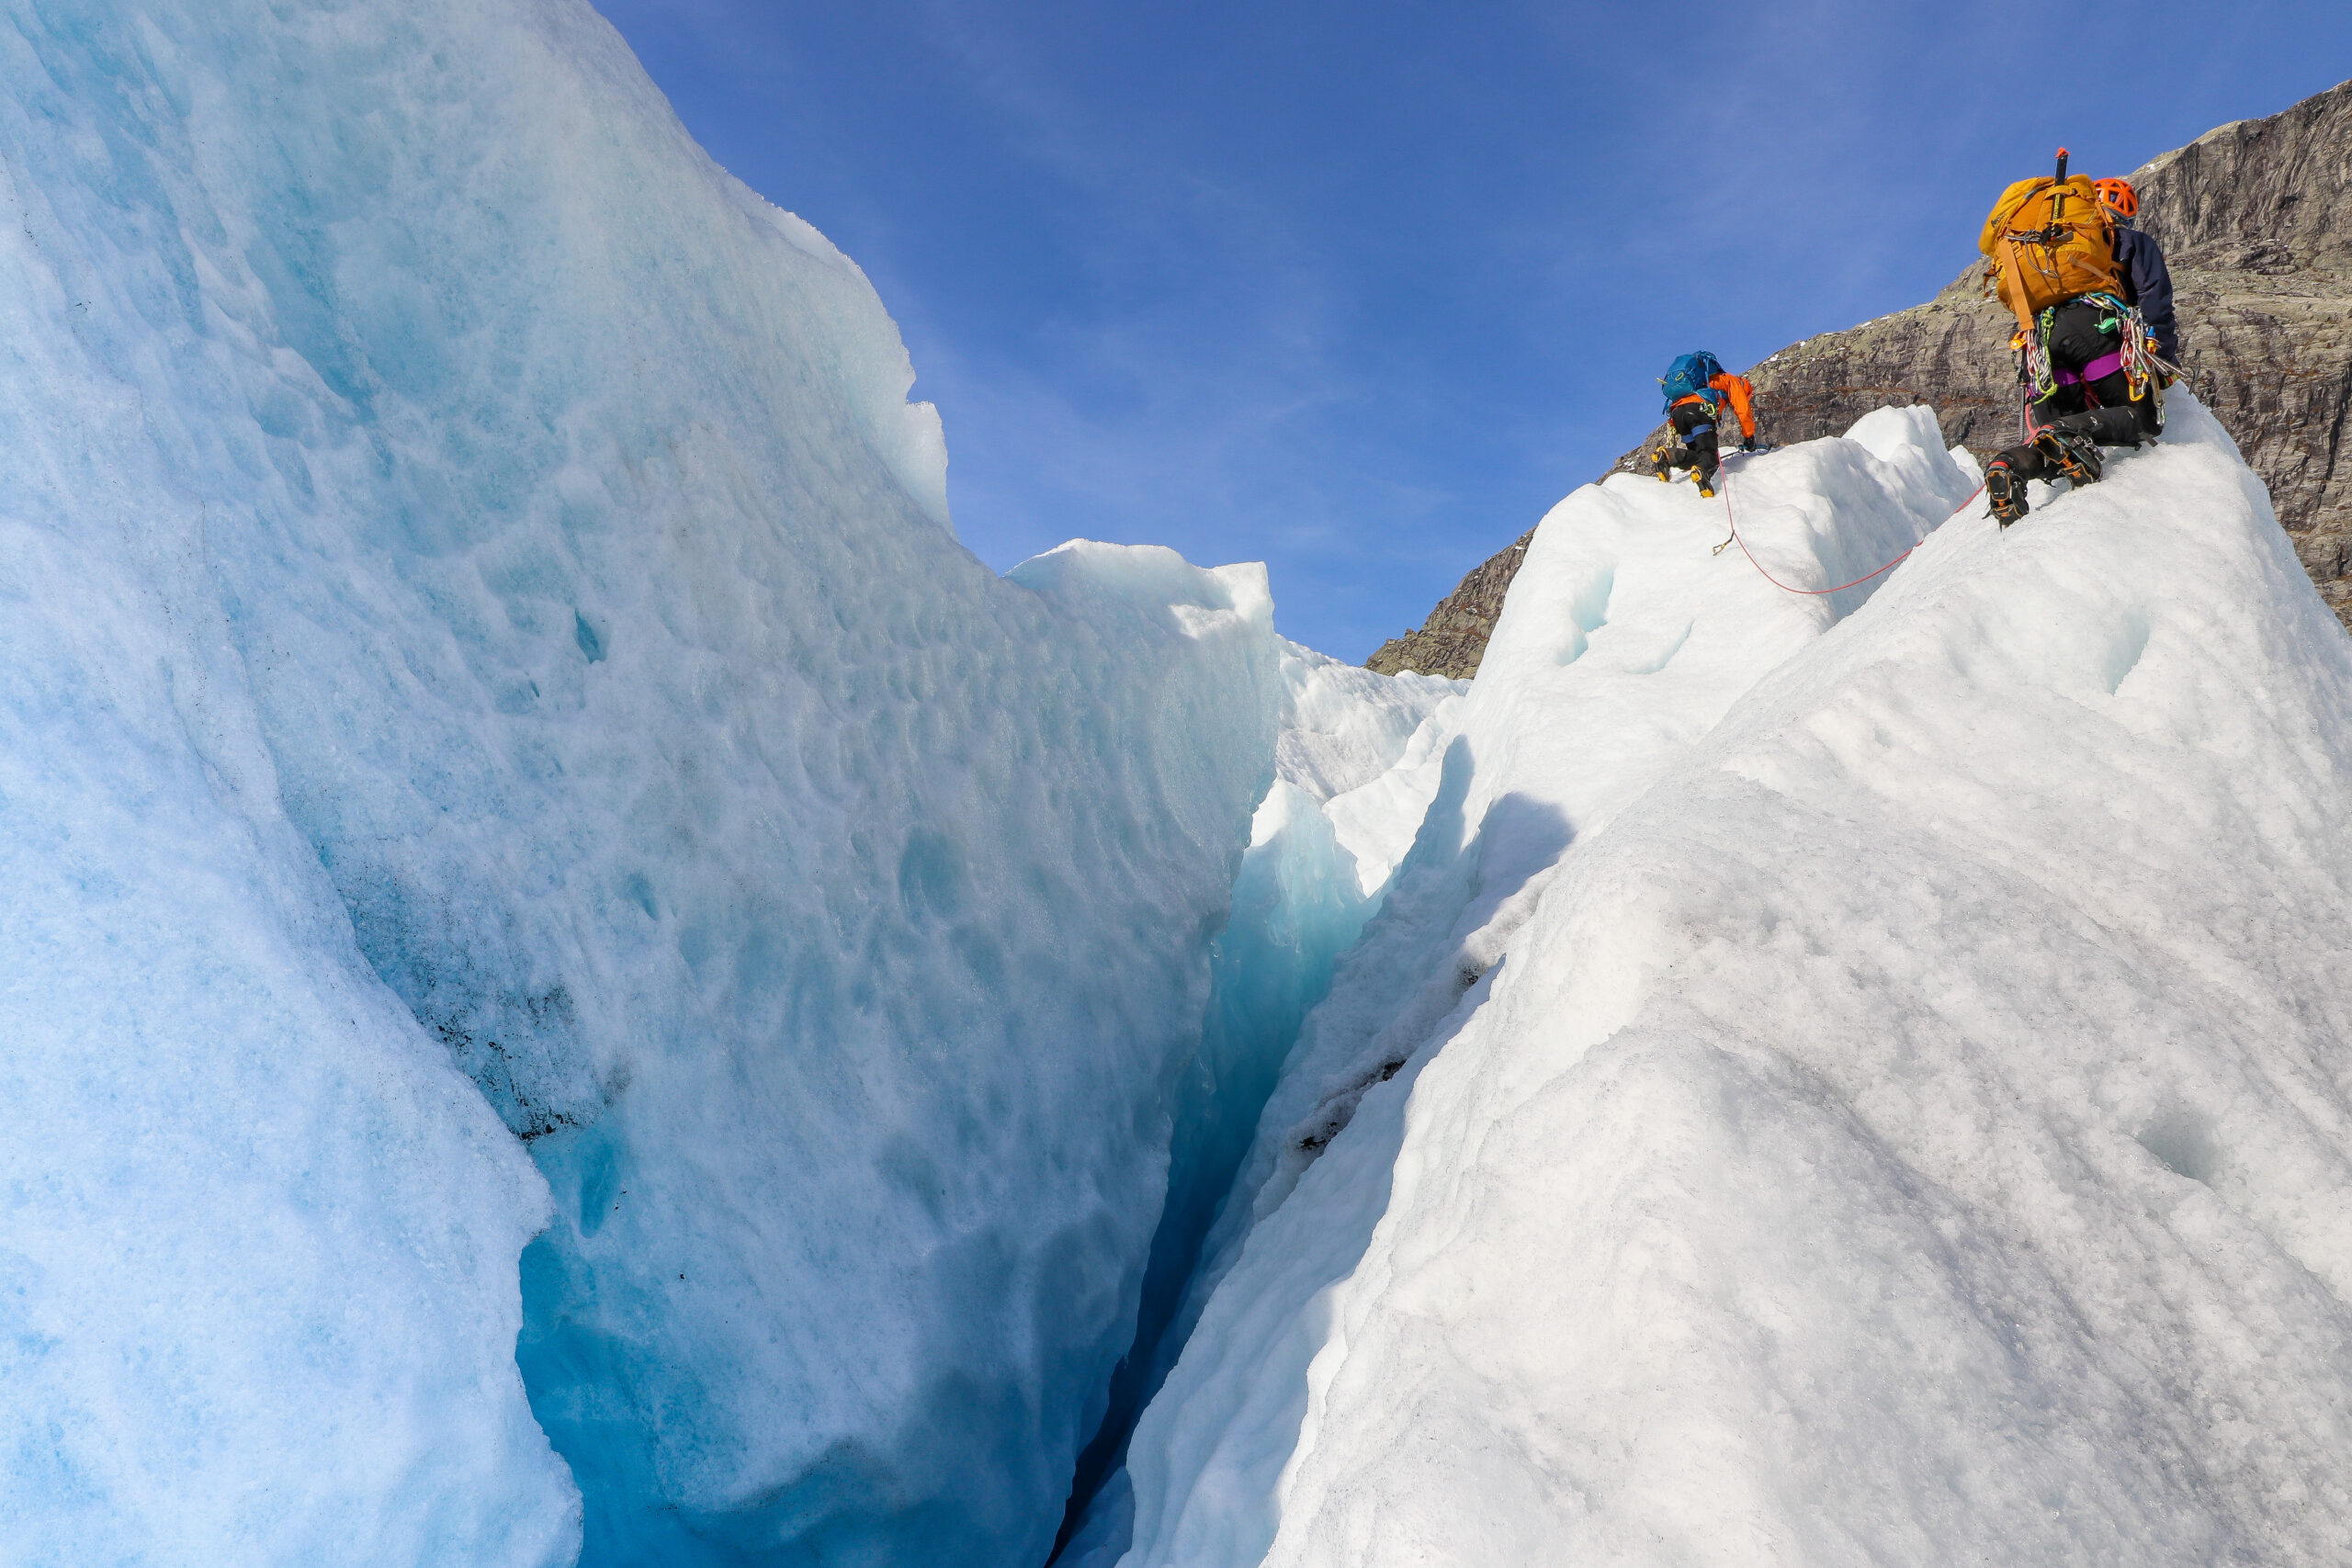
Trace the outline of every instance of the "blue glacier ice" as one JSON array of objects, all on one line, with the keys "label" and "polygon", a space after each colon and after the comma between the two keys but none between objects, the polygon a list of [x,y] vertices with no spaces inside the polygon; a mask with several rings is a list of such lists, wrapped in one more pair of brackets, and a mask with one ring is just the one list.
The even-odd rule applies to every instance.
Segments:
[{"label": "blue glacier ice", "polygon": [[1275,758],[1286,688],[1261,569],[1195,569],[1166,551],[1073,544],[999,579],[952,536],[942,434],[880,301],[846,257],[709,163],[603,20],[573,0],[16,4],[0,9],[0,162],[13,220],[0,236],[0,528],[10,541],[0,702],[9,1138],[0,1248],[7,1537],[30,1562],[1038,1563],[1129,1350],[1172,1163],[1244,1123],[1201,1101],[1211,963]]},{"label": "blue glacier ice", "polygon": [[1113,1378],[1102,1420],[1074,1476],[1072,1534],[1060,1561],[1078,1562],[1091,1555],[1093,1539],[1124,1538],[1125,1525],[1111,1523],[1129,1496],[1119,1463],[1135,1420],[1174,1361],[1199,1308],[1192,1282],[1301,1023],[1329,990],[1335,965],[1377,908],[1437,786],[1442,746],[1452,734],[1468,683],[1411,673],[1391,678],[1345,664],[1279,638],[1281,690],[1274,779],[1253,816],[1250,841],[1233,886],[1231,913],[1213,949],[1209,1006],[1200,1042],[1179,1084],[1167,1193],[1148,1257],[1134,1340]]}]

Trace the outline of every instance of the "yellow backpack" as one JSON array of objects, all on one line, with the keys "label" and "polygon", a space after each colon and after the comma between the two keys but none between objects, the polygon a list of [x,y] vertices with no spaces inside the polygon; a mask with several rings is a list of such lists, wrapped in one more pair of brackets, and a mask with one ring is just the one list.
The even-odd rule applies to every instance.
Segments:
[{"label": "yellow backpack", "polygon": [[2030,335],[2041,310],[2089,292],[2120,293],[2121,278],[2114,255],[2111,221],[2098,198],[2093,180],[2086,176],[2064,177],[2062,160],[2060,178],[2039,177],[2013,183],[1994,206],[1980,237],[1980,250],[1992,260],[1987,275],[2000,299],[2011,308]]}]

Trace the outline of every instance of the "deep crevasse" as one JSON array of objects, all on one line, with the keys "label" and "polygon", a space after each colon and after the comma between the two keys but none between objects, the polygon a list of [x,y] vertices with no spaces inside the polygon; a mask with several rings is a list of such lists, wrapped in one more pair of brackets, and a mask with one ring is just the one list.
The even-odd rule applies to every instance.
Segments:
[{"label": "deep crevasse", "polygon": [[1156,1391],[1191,1327],[1203,1247],[1217,1220],[1300,1024],[1329,989],[1333,967],[1378,906],[1439,783],[1443,749],[1453,734],[1468,683],[1415,674],[1384,677],[1279,638],[1283,695],[1275,748],[1275,776],[1253,818],[1251,840],[1234,885],[1232,912],[1215,945],[1208,1010],[1199,1045],[1179,1089],[1168,1190],[1145,1276],[1135,1339],[1114,1375],[1103,1420],[1074,1475],[1066,1562],[1087,1561],[1125,1530],[1124,1444],[1143,1403]]},{"label": "deep crevasse", "polygon": [[[2352,1004],[2339,980],[2352,872],[2340,828],[2352,795],[2352,660],[2225,434],[2179,391],[2168,436],[2005,535],[1974,514],[1949,523],[1868,600],[1813,609],[1703,554],[1723,512],[1634,479],[1578,492],[1540,528],[1465,711],[1453,772],[1390,899],[1301,1036],[1228,1214],[1254,1201],[1205,1273],[1199,1325],[1130,1446],[1136,1533],[1126,1565],[1621,1562],[2339,1562],[2352,1543],[2352,1501],[2333,1458],[2352,1383]],[[1837,582],[1893,553],[1921,512],[1833,441],[1736,466],[1731,494],[1750,543],[1784,580]],[[1932,454],[1933,421],[1889,412],[1855,432],[1897,468]],[[1910,493],[1957,501],[1957,476]]]}]

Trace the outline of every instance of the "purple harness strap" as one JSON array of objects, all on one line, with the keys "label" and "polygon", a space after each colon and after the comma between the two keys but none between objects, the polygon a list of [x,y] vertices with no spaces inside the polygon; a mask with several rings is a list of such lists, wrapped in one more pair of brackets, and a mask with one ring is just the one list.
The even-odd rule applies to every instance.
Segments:
[{"label": "purple harness strap", "polygon": [[2119,349],[2086,363],[2077,371],[2055,370],[2053,378],[2055,384],[2063,386],[2095,382],[2121,369],[2124,363],[2124,354]]}]

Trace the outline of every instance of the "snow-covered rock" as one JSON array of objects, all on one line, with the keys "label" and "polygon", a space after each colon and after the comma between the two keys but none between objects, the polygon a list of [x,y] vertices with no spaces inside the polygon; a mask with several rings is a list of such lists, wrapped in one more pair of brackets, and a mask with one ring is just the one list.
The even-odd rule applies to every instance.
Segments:
[{"label": "snow-covered rock", "polygon": [[[2352,868],[2341,825],[2352,796],[2352,660],[2225,434],[2177,393],[2171,435],[2004,535],[1973,511],[1946,525],[1838,622],[1703,549],[1724,513],[1634,479],[1578,492],[1543,525],[1469,701],[1457,771],[1384,910],[1306,1029],[1252,1154],[1255,1218],[1131,1449],[1136,1568],[1149,1564],[1473,1562],[2340,1562],[2352,1549],[2352,1498],[2337,1460],[2352,1385],[2352,998],[2342,976]],[[1843,581],[1954,493],[1924,420],[1905,453],[1887,414],[1855,442],[1809,444],[1739,469],[1729,494],[1758,558],[1799,587]],[[1424,917],[1410,896],[1442,868],[1453,884]]]},{"label": "snow-covered rock", "polygon": [[585,1527],[591,1562],[843,1554],[1035,1568],[1129,1334],[1166,1179],[1180,1077],[1198,1048],[1211,953],[1272,762],[1282,688],[1262,571],[1194,570],[1166,551],[1071,546],[1000,581],[948,532],[940,431],[880,301],[846,257],[709,164],[605,24],[576,0],[77,3],[0,6],[0,151],[12,220],[0,228],[1,840],[8,1116],[0,1225],[0,1557],[52,1562],[566,1562]]}]

